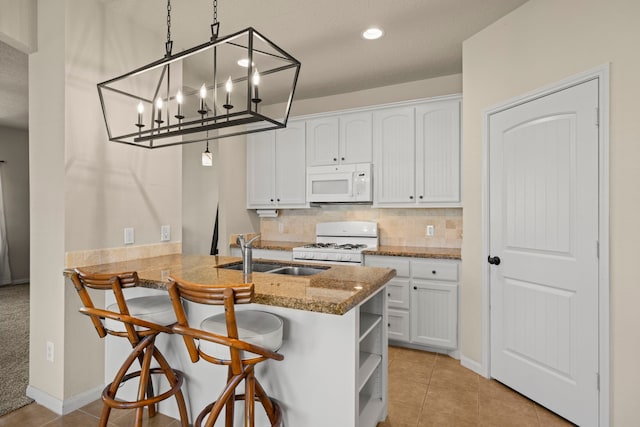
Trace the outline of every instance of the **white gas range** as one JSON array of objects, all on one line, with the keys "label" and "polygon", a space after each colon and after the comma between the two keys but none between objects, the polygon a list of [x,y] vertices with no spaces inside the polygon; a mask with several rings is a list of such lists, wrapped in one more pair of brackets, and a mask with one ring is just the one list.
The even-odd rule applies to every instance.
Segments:
[{"label": "white gas range", "polygon": [[352,221],[345,222],[333,222],[317,223],[316,228],[316,243],[299,247],[293,248],[293,260],[298,261],[333,264],[359,265],[363,264],[363,249],[376,249],[378,245],[378,228],[376,222]]}]

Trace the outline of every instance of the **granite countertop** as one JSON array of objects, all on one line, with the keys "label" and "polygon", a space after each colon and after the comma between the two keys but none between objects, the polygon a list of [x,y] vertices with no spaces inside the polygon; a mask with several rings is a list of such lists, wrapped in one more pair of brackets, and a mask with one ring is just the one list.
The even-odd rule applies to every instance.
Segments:
[{"label": "granite countertop", "polygon": [[[423,258],[444,259],[461,260],[461,252],[460,248],[415,247],[407,246],[380,245],[376,250],[364,250],[363,253],[367,255],[403,256],[408,257]],[[291,251],[294,247],[301,247],[311,242],[298,242],[259,240],[252,246],[256,249],[261,249]],[[235,243],[231,243],[230,247],[240,247]]]},{"label": "granite countertop", "polygon": [[403,256],[407,257],[460,260],[461,258],[461,252],[460,248],[444,248],[422,247],[379,245],[377,249],[373,250],[367,249],[362,252],[366,255]]},{"label": "granite countertop", "polygon": [[[251,246],[255,249],[281,250],[286,251],[290,251],[296,247],[301,247],[309,244],[313,242],[298,242],[282,241],[262,240],[258,240]],[[240,246],[236,243],[230,243],[230,247],[240,248],[238,247]]]},{"label": "granite countertop", "polygon": [[[293,276],[270,273],[253,273],[252,280],[255,286],[255,303],[309,311],[341,315],[346,313],[383,287],[396,274],[394,269],[331,265],[329,269],[311,276]],[[141,282],[141,286],[158,289],[166,289],[171,275],[192,282],[206,284],[234,284],[243,283],[242,272],[217,267],[242,262],[238,257],[175,254],[157,257],[83,267],[83,271],[91,273],[113,273],[131,271],[137,271]],[[305,265],[304,263],[276,261],[276,263],[287,265]],[[69,277],[73,269],[65,269],[64,275]]]}]

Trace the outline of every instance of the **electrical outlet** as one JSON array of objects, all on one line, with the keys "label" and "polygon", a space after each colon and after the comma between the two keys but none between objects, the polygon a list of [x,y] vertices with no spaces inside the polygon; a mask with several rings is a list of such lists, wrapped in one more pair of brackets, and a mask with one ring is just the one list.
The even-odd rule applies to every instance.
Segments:
[{"label": "electrical outlet", "polygon": [[50,362],[53,362],[54,360],[54,345],[52,342],[48,341],[46,343],[46,360]]},{"label": "electrical outlet", "polygon": [[434,236],[434,225],[427,225],[426,228],[425,233],[426,237],[430,237]]},{"label": "electrical outlet", "polygon": [[130,227],[126,227],[128,228],[124,228],[124,244],[133,244],[134,242],[134,228]]},{"label": "electrical outlet", "polygon": [[170,225],[162,225],[161,228],[161,234],[160,241],[170,241]]}]

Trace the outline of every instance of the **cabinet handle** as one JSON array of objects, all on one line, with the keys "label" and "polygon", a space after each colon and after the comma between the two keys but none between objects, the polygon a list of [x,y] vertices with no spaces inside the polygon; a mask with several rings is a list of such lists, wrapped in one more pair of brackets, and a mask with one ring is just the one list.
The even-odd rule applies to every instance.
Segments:
[{"label": "cabinet handle", "polygon": [[271,197],[270,202],[274,202],[274,199],[272,198]]},{"label": "cabinet handle", "polygon": [[423,199],[423,196],[421,195],[420,194],[419,199]]},{"label": "cabinet handle", "polygon": [[414,196],[409,196],[409,197],[412,201],[414,198]]},{"label": "cabinet handle", "polygon": [[345,157],[342,157],[341,160],[344,161],[345,159]]},{"label": "cabinet handle", "polygon": [[392,324],[388,323],[388,327],[391,327],[391,325]]},{"label": "cabinet handle", "polygon": [[280,201],[279,197],[277,200],[276,198],[277,202],[281,202]]},{"label": "cabinet handle", "polygon": [[437,273],[436,270],[432,270],[432,274],[436,275],[435,274]]},{"label": "cabinet handle", "polygon": [[387,294],[389,298],[391,295],[390,293]]},{"label": "cabinet handle", "polygon": [[336,162],[337,160],[337,158],[333,158],[333,161]]},{"label": "cabinet handle", "polygon": [[418,289],[417,286],[414,286],[413,289],[416,290]]}]

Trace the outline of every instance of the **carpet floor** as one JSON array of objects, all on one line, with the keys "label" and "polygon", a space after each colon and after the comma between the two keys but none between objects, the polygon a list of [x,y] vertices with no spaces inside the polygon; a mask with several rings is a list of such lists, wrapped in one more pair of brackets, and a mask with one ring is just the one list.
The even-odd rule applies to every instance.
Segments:
[{"label": "carpet floor", "polygon": [[29,367],[29,284],[0,286],[0,382],[2,390],[0,397],[0,415],[10,412],[34,401],[26,396],[26,390],[28,383]]}]

